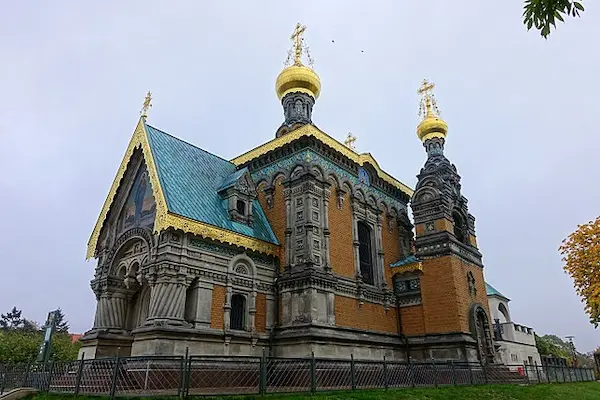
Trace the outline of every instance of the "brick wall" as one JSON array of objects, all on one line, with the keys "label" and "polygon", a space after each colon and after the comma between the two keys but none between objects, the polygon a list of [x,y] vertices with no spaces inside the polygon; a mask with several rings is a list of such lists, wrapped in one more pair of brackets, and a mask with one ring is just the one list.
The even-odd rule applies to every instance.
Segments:
[{"label": "brick wall", "polygon": [[212,293],[211,318],[211,328],[220,329],[224,329],[224,312],[223,308],[225,303],[226,292],[226,288],[224,286],[214,285]]},{"label": "brick wall", "polygon": [[263,293],[257,293],[256,300],[255,328],[257,332],[262,333],[266,332],[266,295]]},{"label": "brick wall", "polygon": [[389,266],[400,259],[401,255],[400,254],[399,231],[397,223],[392,223],[392,227],[391,232],[388,228],[388,223],[387,216],[384,215],[382,229],[382,243],[384,254],[384,275],[389,288],[393,288],[392,276],[392,272]]},{"label": "brick wall", "polygon": [[285,205],[283,193],[283,187],[282,183],[283,177],[279,177],[275,182],[275,188],[273,194],[273,208],[269,208],[266,201],[266,197],[262,189],[263,185],[258,191],[258,199],[272,228],[275,235],[280,244],[280,252],[279,256],[281,266],[283,267],[285,263],[285,239],[286,217]]},{"label": "brick wall", "polygon": [[421,305],[417,305],[413,306],[400,308],[400,314],[402,326],[402,332],[406,335],[422,335],[426,333],[425,328],[423,308]]},{"label": "brick wall", "polygon": [[438,258],[423,260],[423,273],[421,276],[421,289],[425,331],[431,333],[457,332],[461,330],[458,305],[456,297],[456,285],[454,268],[459,267],[456,263],[460,261],[451,255]]},{"label": "brick wall", "polygon": [[359,306],[359,300],[343,296],[335,295],[335,311],[336,325],[340,326],[381,332],[394,333],[398,332],[396,309],[392,307],[386,312],[383,305],[364,302],[363,306]]},{"label": "brick wall", "polygon": [[333,272],[340,275],[353,278],[355,277],[352,231],[352,216],[349,195],[345,194],[343,205],[341,211],[337,206],[337,199],[333,192],[332,199],[329,203],[329,225],[331,233],[330,236],[330,256]]},{"label": "brick wall", "polygon": [[[482,269],[455,256],[445,256],[440,258],[424,260],[423,265],[424,272],[421,278],[421,288],[423,303],[423,312],[425,324],[426,333],[461,332],[470,332],[469,318],[471,305],[479,302],[490,316]],[[473,274],[476,282],[477,293],[473,297],[469,292],[467,274],[470,270]]]}]

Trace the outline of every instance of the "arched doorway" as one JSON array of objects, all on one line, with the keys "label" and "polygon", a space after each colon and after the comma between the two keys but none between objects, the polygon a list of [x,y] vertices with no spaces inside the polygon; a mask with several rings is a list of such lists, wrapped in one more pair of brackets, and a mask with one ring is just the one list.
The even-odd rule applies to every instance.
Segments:
[{"label": "arched doorway", "polygon": [[481,362],[486,364],[490,363],[494,363],[494,354],[495,352],[492,340],[492,336],[489,319],[486,311],[481,305],[477,304],[472,307],[471,320],[471,331],[477,343],[478,357]]}]

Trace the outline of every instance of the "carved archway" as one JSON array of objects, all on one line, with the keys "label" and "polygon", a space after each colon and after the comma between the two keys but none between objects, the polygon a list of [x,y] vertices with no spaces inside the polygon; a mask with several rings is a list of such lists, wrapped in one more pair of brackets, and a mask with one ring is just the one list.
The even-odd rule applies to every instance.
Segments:
[{"label": "carved archway", "polygon": [[485,364],[494,363],[495,354],[492,338],[491,328],[488,315],[484,308],[481,304],[476,303],[471,306],[470,317],[470,328],[473,336],[477,343],[478,357],[480,361]]}]

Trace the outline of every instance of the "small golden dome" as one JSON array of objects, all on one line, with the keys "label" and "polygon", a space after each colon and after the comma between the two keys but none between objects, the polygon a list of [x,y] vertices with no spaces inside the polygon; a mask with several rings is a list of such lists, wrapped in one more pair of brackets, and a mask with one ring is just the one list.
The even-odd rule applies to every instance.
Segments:
[{"label": "small golden dome", "polygon": [[445,138],[448,130],[448,126],[446,122],[438,116],[433,113],[429,112],[423,120],[417,127],[417,135],[422,142],[428,139],[436,137]]},{"label": "small golden dome", "polygon": [[316,100],[320,94],[321,86],[320,80],[317,74],[312,69],[302,65],[298,65],[294,64],[282,70],[278,76],[276,82],[276,91],[280,100],[287,94],[293,92],[301,92],[309,94]]}]

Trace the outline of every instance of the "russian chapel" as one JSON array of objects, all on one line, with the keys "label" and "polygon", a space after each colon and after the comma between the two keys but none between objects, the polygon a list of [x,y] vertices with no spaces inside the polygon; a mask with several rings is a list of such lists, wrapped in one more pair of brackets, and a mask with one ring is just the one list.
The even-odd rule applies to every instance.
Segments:
[{"label": "russian chapel", "polygon": [[94,323],[82,339],[85,358],[119,355],[220,355],[268,355],[282,357],[353,357],[357,359],[424,360],[428,359],[494,362],[494,349],[481,255],[477,247],[473,216],[469,212],[456,168],[443,153],[448,127],[441,118],[433,94],[433,84],[425,81],[421,87],[421,119],[416,132],[424,147],[426,159],[413,190],[384,171],[370,153],[357,153],[351,137],[343,144],[314,125],[312,113],[321,90],[321,81],[312,67],[305,65],[304,27],[298,25],[292,37],[293,45],[289,61],[276,80],[276,92],[283,108],[283,120],[271,140],[229,161],[153,127],[147,121],[150,94],[88,243],[88,257],[98,260],[91,286],[97,300]]}]

